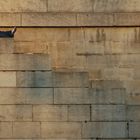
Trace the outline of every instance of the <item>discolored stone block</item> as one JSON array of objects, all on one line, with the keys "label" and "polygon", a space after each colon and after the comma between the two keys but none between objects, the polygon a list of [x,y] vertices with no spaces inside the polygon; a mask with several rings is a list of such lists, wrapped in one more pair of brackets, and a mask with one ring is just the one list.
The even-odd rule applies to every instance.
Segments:
[{"label": "discolored stone block", "polygon": [[83,87],[88,87],[89,85],[88,73],[84,72],[56,72],[54,73],[53,74],[53,81],[54,87],[67,87],[71,88],[70,87],[72,88],[77,87],[77,88],[81,87],[85,88]]},{"label": "discolored stone block", "polygon": [[51,61],[49,56],[45,54],[17,54],[0,54],[0,61],[2,61],[2,63],[0,63],[0,70],[50,70],[51,68]]},{"label": "discolored stone block", "polygon": [[125,121],[126,119],[126,106],[124,105],[92,105],[92,121]]},{"label": "discolored stone block", "polygon": [[85,123],[83,124],[82,133],[82,137],[85,138],[98,138],[96,137],[101,138],[127,138],[127,134],[126,123],[124,122],[87,122],[89,123]]},{"label": "discolored stone block", "polygon": [[52,72],[48,71],[49,72],[34,71],[36,72],[17,72],[17,87],[51,87],[53,86],[52,81]]}]

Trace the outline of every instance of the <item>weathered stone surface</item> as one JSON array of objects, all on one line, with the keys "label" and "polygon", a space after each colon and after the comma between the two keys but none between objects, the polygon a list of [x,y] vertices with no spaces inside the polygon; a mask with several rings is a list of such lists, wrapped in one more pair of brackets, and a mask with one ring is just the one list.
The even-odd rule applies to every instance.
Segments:
[{"label": "weathered stone surface", "polygon": [[0,96],[1,96],[0,100],[0,104],[52,104],[53,102],[53,89],[51,88],[17,88],[19,89],[15,88],[1,88],[0,91]]},{"label": "weathered stone surface", "polygon": [[87,104],[93,101],[91,101],[92,99],[92,94],[88,94],[88,88],[55,88],[54,91],[54,103],[57,104]]},{"label": "weathered stone surface", "polygon": [[103,79],[108,80],[121,80],[119,81],[126,80],[133,80],[134,72],[132,68],[104,68],[104,70],[102,70],[102,75]]},{"label": "weathered stone surface", "polygon": [[96,137],[101,138],[127,138],[127,134],[126,123],[124,122],[87,122],[89,123],[85,123],[83,124],[82,133],[82,137],[87,138],[98,138]]},{"label": "weathered stone surface", "polygon": [[64,87],[71,88],[69,87],[73,88],[77,87],[76,88],[82,87],[85,88],[83,87],[88,87],[89,85],[88,73],[84,72],[57,72],[53,73],[53,81],[54,87]]},{"label": "weathered stone surface", "polygon": [[14,47],[13,40],[14,39],[9,38],[0,38],[0,54],[9,53],[13,53],[14,52],[14,48],[12,47]]},{"label": "weathered stone surface", "polygon": [[[51,12],[92,12],[93,10],[93,1],[91,0],[74,0],[68,1],[62,0],[56,1],[58,0],[48,0],[48,11]],[[64,6],[62,8],[62,5],[66,5]]]},{"label": "weathered stone surface", "polygon": [[0,87],[16,87],[16,72],[0,72]]},{"label": "weathered stone surface", "polygon": [[68,120],[71,121],[89,121],[90,119],[90,106],[88,105],[69,105],[68,108]]},{"label": "weathered stone surface", "polygon": [[140,134],[139,131],[140,127],[140,123],[138,122],[130,122],[129,125],[129,137],[134,138],[140,138]]},{"label": "weathered stone surface", "polygon": [[51,68],[51,61],[49,56],[45,54],[0,54],[0,70],[50,70]]},{"label": "weathered stone surface", "polygon": [[87,89],[89,88],[55,88],[54,91],[54,103],[57,104],[124,104],[125,102],[125,93],[124,89],[114,89],[110,91],[108,90],[89,89]]},{"label": "weathered stone surface", "polygon": [[81,138],[81,124],[76,122],[54,122],[50,123],[42,123],[41,126],[41,130],[42,138],[72,138],[74,139]]},{"label": "weathered stone surface", "polygon": [[140,23],[140,19],[139,21],[140,17],[140,13],[115,13],[114,16],[114,25],[117,26],[138,26]]},{"label": "weathered stone surface", "polygon": [[92,121],[125,121],[126,119],[126,106],[122,105],[92,105]]},{"label": "weathered stone surface", "polygon": [[40,136],[40,123],[38,122],[14,122],[13,125],[13,137],[16,138],[39,138]]},{"label": "weathered stone surface", "polygon": [[0,108],[0,120],[3,121],[32,121],[32,106],[30,105],[1,105]]},{"label": "weathered stone surface", "polygon": [[47,11],[47,7],[46,0],[35,0],[37,1],[31,0],[25,0],[27,1],[21,0],[8,0],[4,1],[6,0],[1,0],[0,3],[1,7],[0,8],[0,12],[45,12]]},{"label": "weathered stone surface", "polygon": [[36,121],[67,121],[67,119],[68,111],[67,106],[59,105],[36,105],[34,106],[33,107],[33,120]]},{"label": "weathered stone surface", "polygon": [[21,24],[20,18],[20,14],[16,13],[0,13],[0,19],[1,23],[0,21],[0,26],[20,26],[21,25],[20,22]]},{"label": "weathered stone surface", "polygon": [[0,134],[0,138],[12,138],[12,123],[10,122],[0,122],[0,131],[1,129]]},{"label": "weathered stone surface", "polygon": [[139,12],[140,10],[140,6],[139,8],[140,3],[139,0],[115,0],[117,1],[111,0],[94,0],[94,12],[111,12],[109,13],[116,12]]},{"label": "weathered stone surface", "polygon": [[47,72],[45,71],[46,72],[36,71],[34,72],[17,72],[17,87],[51,87],[53,86],[52,81],[52,72],[50,71]]},{"label": "weathered stone surface", "polygon": [[99,104],[97,105],[104,104],[109,104],[107,105],[114,104],[125,104],[126,100],[125,102],[126,98],[126,93],[124,89],[111,89],[113,90],[108,89],[104,90],[100,89],[95,89],[93,88],[89,89],[90,96],[91,95],[93,94],[93,99],[92,97],[93,101],[92,100],[93,104]]},{"label": "weathered stone surface", "polygon": [[109,13],[110,14],[100,13],[79,13],[81,14],[77,14],[77,26],[112,26],[113,24],[113,14]]},{"label": "weathered stone surface", "polygon": [[31,53],[37,54],[35,53],[40,54],[48,54],[49,52],[48,43],[46,42],[41,41],[31,42],[33,41],[28,42],[24,41],[26,42],[23,41],[23,42],[18,41],[20,42],[15,42],[14,51],[14,53],[23,53],[30,54],[28,53],[33,54]]},{"label": "weathered stone surface", "polygon": [[25,41],[26,43],[29,42],[37,43],[38,42],[48,42],[46,43],[51,42],[51,43],[56,42],[60,42],[69,41],[69,29],[67,28],[19,28],[16,33],[15,36],[15,41],[21,42]]},{"label": "weathered stone surface", "polygon": [[127,106],[127,120],[130,121],[140,121],[140,106],[129,106],[131,105]]},{"label": "weathered stone surface", "polygon": [[23,13],[22,16],[22,26],[76,26],[76,14],[72,13],[40,13],[42,14],[38,13]]}]

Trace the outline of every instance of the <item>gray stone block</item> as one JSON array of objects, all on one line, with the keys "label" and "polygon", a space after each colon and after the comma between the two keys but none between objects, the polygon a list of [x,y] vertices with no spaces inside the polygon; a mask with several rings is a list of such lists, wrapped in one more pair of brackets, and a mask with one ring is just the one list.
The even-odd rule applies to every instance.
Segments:
[{"label": "gray stone block", "polygon": [[77,88],[81,87],[86,88],[84,87],[89,87],[89,82],[88,73],[84,72],[57,72],[53,73],[53,81],[54,87],[58,87],[63,88],[63,87],[72,88]]},{"label": "gray stone block", "polygon": [[48,71],[49,72],[34,71],[36,72],[17,72],[17,87],[51,87],[53,86],[52,81],[52,72]]},{"label": "gray stone block", "polygon": [[127,138],[127,132],[126,123],[124,122],[89,122],[87,123],[83,123],[82,133],[82,137],[85,138]]}]

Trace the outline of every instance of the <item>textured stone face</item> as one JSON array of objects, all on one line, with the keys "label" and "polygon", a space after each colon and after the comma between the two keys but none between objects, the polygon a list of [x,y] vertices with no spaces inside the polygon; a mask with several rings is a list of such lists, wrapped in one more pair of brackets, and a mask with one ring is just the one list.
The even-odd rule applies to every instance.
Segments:
[{"label": "textured stone face", "polygon": [[[0,38],[0,139],[3,140],[116,140],[140,140],[140,74],[139,75],[140,63],[140,0],[48,0],[0,0],[0,26],[4,27],[19,26],[14,38]],[[1,28],[0,30],[9,30],[9,28]]]}]

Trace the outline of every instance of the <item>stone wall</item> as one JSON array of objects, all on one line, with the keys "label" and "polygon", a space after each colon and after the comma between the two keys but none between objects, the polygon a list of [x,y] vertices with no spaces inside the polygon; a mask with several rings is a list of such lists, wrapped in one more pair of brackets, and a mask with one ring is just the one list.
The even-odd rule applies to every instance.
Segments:
[{"label": "stone wall", "polygon": [[140,76],[139,72],[140,68],[140,0],[46,0],[0,0],[0,25],[2,30],[7,30],[12,26],[19,26],[14,38],[1,38],[0,41],[0,129],[0,139],[3,140],[93,140],[97,139],[102,140],[124,140],[140,140]]}]

